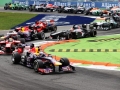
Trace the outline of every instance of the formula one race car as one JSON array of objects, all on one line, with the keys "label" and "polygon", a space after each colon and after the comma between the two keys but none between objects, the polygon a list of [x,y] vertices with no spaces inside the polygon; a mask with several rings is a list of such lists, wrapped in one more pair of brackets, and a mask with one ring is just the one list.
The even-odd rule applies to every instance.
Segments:
[{"label": "formula one race car", "polygon": [[85,12],[85,15],[92,15],[97,16],[101,16],[105,15],[106,16],[110,16],[111,15],[111,11],[106,10],[102,10],[98,8],[96,8],[90,7],[92,8],[88,8]]},{"label": "formula one race car", "polygon": [[52,12],[56,10],[56,7],[52,4],[42,4],[38,5],[30,5],[29,7],[29,11],[36,11],[41,12],[45,12],[49,11]]},{"label": "formula one race car", "polygon": [[4,7],[5,10],[9,10],[7,9],[12,10],[27,10],[28,9],[28,5],[16,3],[6,3]]},{"label": "formula one race car", "polygon": [[38,30],[36,26],[36,30],[31,28],[30,26],[25,26],[23,27],[19,27],[15,28],[15,30],[20,37],[25,39],[27,41],[38,39],[43,40],[45,37],[45,35],[43,31],[36,31]]},{"label": "formula one race car", "polygon": [[41,31],[45,32],[54,31],[56,32],[57,31],[57,27],[55,21],[53,20],[39,20],[41,21],[37,21],[33,24],[30,26],[34,29],[38,31],[37,32]]},{"label": "formula one race car", "polygon": [[77,6],[79,7],[72,5],[74,6],[63,6],[65,7],[59,6],[58,11],[58,13],[63,13],[61,12],[66,13],[74,13],[75,14],[80,13],[84,13],[85,9],[85,8],[81,6]]},{"label": "formula one race car", "polygon": [[96,20],[90,23],[91,24],[92,24],[95,30],[96,28],[96,30],[99,29],[106,30],[110,30],[115,28],[119,28],[120,26],[120,22],[119,24],[120,18],[116,16],[113,16],[113,18],[111,17],[99,17],[95,19]]},{"label": "formula one race car", "polygon": [[39,12],[43,12],[43,10],[44,4],[39,4],[41,5],[31,5],[29,6],[29,10],[30,12],[34,11]]},{"label": "formula one race car", "polygon": [[112,14],[119,12],[120,12],[120,7],[118,6],[114,6],[116,7],[111,7],[110,10]]},{"label": "formula one race car", "polygon": [[34,48],[34,52],[33,50],[33,46],[31,49],[31,46],[26,46],[20,50],[20,48],[16,49],[13,53],[12,56],[12,60],[13,64],[21,64],[30,68],[32,68],[36,71],[34,72],[39,72],[41,74],[45,74],[52,73],[56,72],[56,69],[54,69],[58,66],[59,67],[58,71],[60,72],[63,71],[61,72],[68,71],[73,71],[76,69],[71,65],[70,64],[70,63],[68,59],[66,58],[62,58],[58,61],[49,54],[49,55],[44,54],[42,51],[40,51],[38,47]]},{"label": "formula one race car", "polygon": [[[60,40],[64,39],[67,40],[72,39],[76,39],[88,37],[95,37],[97,35],[97,31],[93,29],[93,27],[89,25],[88,26],[84,24],[82,26],[78,25],[73,25],[73,28],[70,30],[64,30],[59,32],[55,32],[51,33],[49,37],[46,37],[46,39],[55,39]],[[86,29],[89,28],[89,30]]]},{"label": "formula one race car", "polygon": [[46,21],[37,21],[33,24],[26,26],[20,27],[16,27],[15,29],[16,33],[17,31],[19,36],[20,35],[23,39],[24,37],[26,41],[27,39],[27,41],[30,40],[35,40],[37,38],[41,40],[45,39],[45,32],[54,31],[56,32],[57,30],[57,26],[55,25],[53,20],[47,20],[49,21],[44,20]]},{"label": "formula one race car", "polygon": [[25,39],[24,38],[20,38],[17,32],[12,30],[8,32],[6,32],[8,33],[4,35],[0,35],[0,41],[6,40],[10,38],[13,38],[11,39],[19,41],[24,44],[25,44]]},{"label": "formula one race car", "polygon": [[52,4],[45,4],[43,8],[43,12],[47,12],[48,11],[52,12],[56,10],[57,7]]},{"label": "formula one race car", "polygon": [[20,45],[25,44],[24,39],[20,38],[19,40],[16,40],[11,37],[7,38],[5,38],[0,40],[0,54],[11,54],[19,44],[22,44]]}]

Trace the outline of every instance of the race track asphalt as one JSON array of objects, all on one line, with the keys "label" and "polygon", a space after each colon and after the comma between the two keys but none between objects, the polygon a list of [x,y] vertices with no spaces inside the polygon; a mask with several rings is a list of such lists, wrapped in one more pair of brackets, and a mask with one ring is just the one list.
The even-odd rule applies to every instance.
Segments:
[{"label": "race track asphalt", "polygon": [[[120,86],[120,72],[114,71],[102,70],[94,69],[76,68],[76,73],[57,73],[50,75],[41,75],[37,73],[36,74],[33,70],[20,65],[13,65],[10,59],[12,57],[10,56],[5,56],[1,55],[0,58],[0,90],[119,90]],[[105,35],[114,34],[118,34],[120,33],[120,29],[113,29],[115,30],[105,31],[98,31],[98,35]],[[64,26],[66,27],[60,26],[62,27],[58,27],[59,30],[69,29],[72,27],[68,26]],[[0,10],[0,11],[4,11],[1,7]],[[3,31],[4,34],[7,31]],[[9,12],[11,12],[10,10]],[[57,14],[56,12],[55,14]],[[39,41],[38,39],[37,41]]]}]

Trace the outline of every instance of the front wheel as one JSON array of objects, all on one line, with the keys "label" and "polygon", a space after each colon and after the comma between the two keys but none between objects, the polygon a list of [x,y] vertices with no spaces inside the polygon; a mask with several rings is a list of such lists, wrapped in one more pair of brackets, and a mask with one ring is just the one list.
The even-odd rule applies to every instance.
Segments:
[{"label": "front wheel", "polygon": [[70,65],[70,63],[68,59],[69,58],[61,58],[60,61],[62,64],[62,66],[66,66]]},{"label": "front wheel", "polygon": [[[40,67],[41,68],[43,69],[44,67],[44,65],[42,61],[40,60],[35,60],[33,64],[33,68],[35,72],[38,72]],[[43,74],[41,71],[40,74]]]}]

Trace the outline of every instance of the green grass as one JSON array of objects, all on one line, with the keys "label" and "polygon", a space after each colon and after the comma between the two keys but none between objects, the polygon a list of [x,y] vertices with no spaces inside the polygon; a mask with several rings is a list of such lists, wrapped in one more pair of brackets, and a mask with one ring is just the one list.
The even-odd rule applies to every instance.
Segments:
[{"label": "green grass", "polygon": [[31,14],[17,13],[10,13],[6,12],[8,13],[4,12],[0,12],[0,30],[5,30],[10,29],[15,26],[24,22],[27,20],[31,19],[31,18],[36,16],[38,14]]},{"label": "green grass", "polygon": [[102,39],[113,38],[117,38],[119,37],[120,39],[120,35],[113,35],[111,36],[101,36],[93,38],[89,38],[79,39],[80,40],[79,42],[75,42],[63,44],[59,44],[54,46],[48,47],[49,48],[45,49],[45,52],[55,55],[65,57],[76,59],[83,60],[91,61],[102,62],[108,62],[106,63],[110,62],[108,63],[120,64],[120,52],[51,52],[48,50],[55,49],[120,49],[120,40],[107,41],[101,42],[89,42],[86,40],[95,40]]}]

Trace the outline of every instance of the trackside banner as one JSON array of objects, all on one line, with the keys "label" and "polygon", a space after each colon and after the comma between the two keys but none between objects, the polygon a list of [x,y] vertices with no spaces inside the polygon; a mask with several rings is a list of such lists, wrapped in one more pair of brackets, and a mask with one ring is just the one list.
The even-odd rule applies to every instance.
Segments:
[{"label": "trackside banner", "polygon": [[75,5],[82,5],[86,7],[92,7],[90,6],[94,7],[105,8],[109,6],[120,6],[120,2],[62,2],[62,0],[57,1],[59,0],[12,0],[12,2],[16,3],[27,4],[29,5],[34,4],[38,4],[36,5],[43,3],[50,3],[56,5],[61,5],[59,6],[63,5],[61,6]]},{"label": "trackside banner", "polygon": [[58,26],[70,25],[77,24],[88,24],[96,19],[94,17],[92,18],[79,16],[75,16],[61,15],[47,14],[40,14],[38,15],[37,16],[30,19],[31,20],[25,21],[25,22],[18,25],[12,28],[13,29],[18,26],[24,26],[32,24],[37,20],[45,21],[45,20],[49,21],[50,20],[54,20],[55,24]]}]

